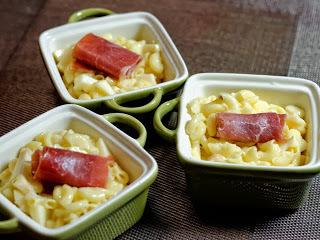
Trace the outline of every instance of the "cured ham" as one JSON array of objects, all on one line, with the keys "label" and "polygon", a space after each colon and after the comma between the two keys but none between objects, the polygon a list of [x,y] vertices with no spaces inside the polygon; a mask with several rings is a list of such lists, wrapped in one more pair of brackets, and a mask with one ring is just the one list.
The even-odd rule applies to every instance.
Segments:
[{"label": "cured ham", "polygon": [[246,143],[263,143],[274,139],[277,141],[282,141],[282,132],[286,118],[286,114],[279,114],[270,112],[268,113],[248,114],[226,113],[217,113],[216,116],[217,132],[215,137],[223,139],[230,141]]},{"label": "cured ham", "polygon": [[73,53],[74,57],[78,60],[88,65],[101,71],[111,75],[119,79],[121,76],[125,76],[129,75],[137,64],[142,60],[141,56],[120,46],[106,40],[91,33],[89,33],[82,38],[75,46]]},{"label": "cured ham", "polygon": [[77,187],[105,187],[108,174],[108,163],[114,162],[112,156],[105,157],[61,149],[48,147],[44,147],[42,151],[38,150],[32,155],[32,174],[34,179],[48,182],[52,182],[62,184],[66,184]]},{"label": "cured ham", "polygon": [[73,70],[79,72],[88,73],[92,73],[93,75],[94,71],[94,70],[88,66],[80,62],[80,61],[75,60],[71,63],[73,64],[71,65]]}]

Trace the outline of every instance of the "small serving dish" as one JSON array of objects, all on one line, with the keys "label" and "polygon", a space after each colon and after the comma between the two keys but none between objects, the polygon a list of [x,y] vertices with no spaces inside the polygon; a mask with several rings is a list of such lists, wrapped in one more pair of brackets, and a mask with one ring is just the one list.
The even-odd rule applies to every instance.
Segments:
[{"label": "small serving dish", "polygon": [[[297,209],[307,197],[311,181],[320,171],[320,165],[318,144],[319,128],[318,124],[320,116],[319,109],[320,91],[318,86],[311,81],[303,79],[290,77],[237,74],[208,73],[192,75],[186,82],[182,96],[162,104],[157,110],[154,117],[154,127],[159,134],[169,140],[177,140],[177,154],[181,164],[184,168],[189,188],[196,206],[214,206],[285,209]],[[305,120],[307,124],[307,131],[305,137],[307,144],[306,154],[308,162],[301,166],[259,166],[245,165],[233,163],[213,162],[202,160],[192,157],[189,137],[186,132],[186,124],[190,119],[187,109],[187,104],[197,97],[207,97],[211,95],[217,95],[223,92],[229,93],[244,89],[250,90],[255,93],[262,99],[268,102],[282,106],[295,105],[305,110]],[[178,128],[174,130],[167,129],[161,122],[164,115],[173,110],[179,104]]]},{"label": "small serving dish", "polygon": [[[160,103],[162,95],[177,88],[182,85],[188,76],[188,71],[184,62],[181,56],[167,32],[157,18],[151,14],[146,12],[131,12],[133,13],[116,14],[69,24],[47,30],[40,35],[39,42],[42,54],[52,80],[61,98],[66,102],[81,105],[90,108],[103,103],[108,107],[118,111],[130,113],[141,113],[150,111],[157,107]],[[164,63],[165,74],[163,82],[150,87],[140,89],[99,98],[87,100],[80,100],[72,97],[65,86],[54,59],[53,54],[56,50],[64,48],[76,43],[86,34],[90,32],[99,35],[109,33],[115,37],[122,36],[128,39],[145,40],[148,42],[157,42],[162,50],[162,56]],[[89,17],[111,13],[101,9],[86,9],[73,14],[69,21],[74,22]],[[151,101],[145,105],[140,107],[129,107],[121,106],[122,103],[144,98],[151,94],[155,95]]]},{"label": "small serving dish", "polygon": [[[0,210],[10,217],[10,220],[0,221],[0,233],[21,230],[27,231],[38,238],[43,238],[64,239],[73,237],[82,231],[97,223],[99,223],[83,235],[91,235],[90,231],[98,230],[104,233],[107,239],[111,239],[116,237],[137,222],[143,214],[150,185],[154,182],[157,174],[157,164],[152,156],[147,153],[141,146],[144,144],[145,136],[144,130],[140,130],[140,144],[135,140],[125,134],[111,124],[105,119],[110,119],[111,122],[124,120],[129,121],[124,114],[113,114],[101,116],[94,113],[82,107],[75,105],[65,105],[55,108],[37,117],[5,135],[0,138],[0,156],[1,154],[0,167],[1,171],[8,166],[9,161],[16,158],[19,149],[32,140],[36,136],[43,132],[52,131],[58,131],[66,129],[72,129],[78,133],[87,134],[94,137],[99,137],[103,139],[111,153],[115,158],[118,165],[129,174],[129,183],[125,188],[110,199],[93,209],[74,221],[60,227],[54,228],[48,228],[40,225],[11,202],[4,195],[0,194]],[[132,116],[128,117],[132,120]]]}]

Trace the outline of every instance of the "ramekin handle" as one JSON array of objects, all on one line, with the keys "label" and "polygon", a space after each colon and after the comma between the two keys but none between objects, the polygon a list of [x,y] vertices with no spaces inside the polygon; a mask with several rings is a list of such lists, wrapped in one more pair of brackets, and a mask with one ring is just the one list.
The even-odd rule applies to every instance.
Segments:
[{"label": "ramekin handle", "polygon": [[137,131],[139,135],[138,138],[134,139],[143,147],[144,147],[146,141],[147,135],[147,131],[143,124],[137,119],[134,117],[127,114],[121,113],[110,113],[102,115],[105,119],[111,123],[113,123],[117,122],[125,124],[133,128]]},{"label": "ramekin handle", "polygon": [[0,234],[5,233],[11,233],[16,232],[20,230],[19,227],[19,223],[17,219],[17,218],[14,217],[8,220],[0,220]]},{"label": "ramekin handle", "polygon": [[[136,114],[144,113],[149,112],[153,110],[157,107],[158,107],[161,101],[163,93],[163,89],[161,88],[156,88],[151,94],[155,95],[154,96],[150,102],[143,106],[137,107],[126,107],[119,105],[121,104],[130,101],[132,101],[132,97],[124,95],[124,96],[113,99],[107,100],[106,99],[105,104],[107,107],[117,111],[122,112]],[[134,100],[144,98],[145,96],[146,95],[142,94],[134,96]]]},{"label": "ramekin handle", "polygon": [[159,106],[154,115],[153,122],[153,124],[154,128],[159,135],[165,139],[171,142],[174,142],[176,139],[177,129],[171,130],[164,126],[162,122],[162,118],[168,113],[174,109],[178,104],[180,100],[180,96],[176,98],[171,100],[164,103]]},{"label": "ramekin handle", "polygon": [[88,8],[86,9],[79,10],[70,15],[70,16],[68,20],[68,23],[72,23],[77,22],[90,18],[101,16],[105,16],[113,14],[116,14],[111,10],[103,8]]}]

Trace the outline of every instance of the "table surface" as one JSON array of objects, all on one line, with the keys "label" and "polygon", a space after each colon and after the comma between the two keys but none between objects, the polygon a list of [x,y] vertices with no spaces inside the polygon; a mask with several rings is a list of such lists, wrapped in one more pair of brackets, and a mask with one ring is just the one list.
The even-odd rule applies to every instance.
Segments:
[{"label": "table surface", "polygon": [[[42,31],[65,23],[69,15],[76,10],[89,7],[105,7],[117,12],[148,11],[158,17],[169,33],[186,62],[190,75],[201,72],[229,72],[295,76],[309,79],[318,83],[320,72],[320,37],[320,3],[316,0],[307,1],[291,0],[265,0],[257,1],[219,0],[215,1],[205,0],[196,1],[186,0],[159,1],[137,0],[108,1],[102,0],[81,1],[61,0],[12,0],[0,2],[0,136],[37,116],[63,103],[54,88],[42,59],[38,45],[38,37]],[[153,113],[149,113],[141,118],[148,128],[148,138],[146,148],[155,158],[159,166],[159,176],[151,188],[145,213],[138,223],[117,238],[120,239],[320,239],[319,177],[314,180],[308,199],[300,209],[293,213],[270,215],[258,213],[253,216],[243,215],[230,215],[213,214],[210,220],[200,217],[193,208],[182,169],[177,160],[175,145],[164,142],[156,136],[149,123]],[[21,234],[7,235],[6,239],[28,238]],[[101,108],[99,112],[107,111]]]}]

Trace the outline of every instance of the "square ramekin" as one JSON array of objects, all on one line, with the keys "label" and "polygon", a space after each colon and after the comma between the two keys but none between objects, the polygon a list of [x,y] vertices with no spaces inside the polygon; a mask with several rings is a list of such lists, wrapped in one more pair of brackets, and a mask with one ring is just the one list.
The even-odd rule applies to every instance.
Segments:
[{"label": "square ramekin", "polygon": [[[44,237],[58,239],[63,239],[72,237],[99,221],[101,222],[87,232],[97,229],[105,233],[107,239],[113,238],[120,234],[130,227],[139,220],[143,213],[147,198],[149,186],[154,182],[157,174],[157,164],[153,157],[144,150],[135,140],[128,136],[108,122],[103,117],[92,112],[82,107],[70,104],[57,107],[37,117],[5,135],[0,138],[0,170],[4,169],[10,161],[16,157],[20,148],[30,141],[36,136],[42,132],[49,131],[56,131],[71,128],[75,131],[93,136],[101,136],[106,143],[112,154],[120,165],[130,175],[130,183],[126,188],[106,202],[82,216],[77,220],[71,223],[58,228],[52,229],[47,228],[40,225],[23,212],[14,204],[0,193],[0,208],[10,216],[13,223],[17,222],[19,228],[23,229],[40,238]],[[0,228],[0,232],[6,229]],[[11,226],[11,231],[15,228]]]},{"label": "square ramekin", "polygon": [[[194,203],[201,209],[209,209],[222,206],[241,209],[243,207],[256,208],[295,209],[299,207],[306,198],[312,179],[320,172],[319,149],[319,110],[320,92],[319,88],[314,82],[304,79],[289,77],[258,75],[213,73],[204,73],[191,76],[186,82],[182,96],[172,100],[162,104],[155,113],[154,122],[155,129],[159,134],[167,139],[177,138],[177,155],[185,171],[187,181]],[[187,110],[187,104],[197,97],[205,97],[223,92],[234,92],[243,89],[251,90],[267,102],[284,106],[289,104],[296,105],[304,109],[307,126],[306,140],[308,144],[306,154],[309,160],[306,165],[293,167],[259,166],[250,166],[238,164],[211,162],[198,159],[192,157],[190,141],[185,129],[186,124],[191,118]],[[179,111],[178,126],[177,130],[168,130],[161,122],[161,118],[175,107],[179,103]]]},{"label": "square ramekin", "polygon": [[[149,13],[145,12],[131,12],[133,13],[116,14],[83,21],[77,23],[67,24],[47,30],[40,35],[39,42],[42,54],[52,80],[60,96],[65,102],[77,104],[88,107],[92,107],[104,102],[107,106],[112,107],[112,104],[107,104],[112,100],[117,99],[119,103],[126,102],[146,97],[152,93],[159,96],[156,101],[160,103],[162,95],[177,88],[182,85],[188,76],[188,72],[185,63],[176,47],[165,29],[156,17]],[[101,34],[110,33],[115,36],[123,36],[127,38],[143,39],[149,42],[155,41],[161,45],[166,73],[166,81],[157,85],[145,88],[95,99],[87,100],[81,100],[73,98],[66,89],[53,57],[53,52],[58,49],[64,48],[76,43],[81,37],[90,32],[97,34]]]},{"label": "square ramekin", "polygon": [[[181,162],[185,168],[188,183],[195,203],[203,205],[211,205],[215,203],[227,206],[241,206],[265,208],[297,209],[307,196],[308,191],[312,178],[320,172],[319,152],[318,148],[319,140],[319,129],[318,122],[320,118],[319,114],[320,89],[314,82],[304,79],[289,77],[257,75],[235,74],[204,73],[191,76],[186,83],[180,101],[178,130],[177,135],[177,151]],[[301,107],[305,110],[305,118],[308,125],[306,139],[308,143],[307,152],[309,160],[307,165],[294,167],[250,166],[205,161],[196,159],[191,156],[191,148],[189,138],[185,130],[185,126],[190,117],[187,111],[187,104],[196,97],[203,97],[224,92],[234,92],[242,89],[252,90],[265,101],[282,106],[292,104]]]}]

